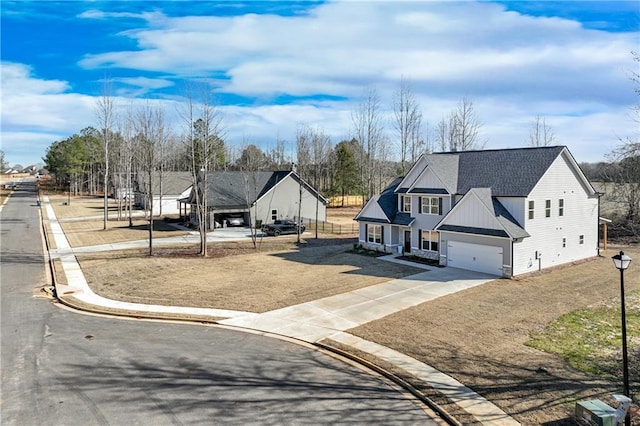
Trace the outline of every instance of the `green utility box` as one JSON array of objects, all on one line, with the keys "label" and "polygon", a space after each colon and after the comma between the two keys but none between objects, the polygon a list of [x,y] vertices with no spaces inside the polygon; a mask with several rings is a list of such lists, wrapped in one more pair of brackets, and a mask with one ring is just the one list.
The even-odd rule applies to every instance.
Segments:
[{"label": "green utility box", "polygon": [[616,410],[600,400],[588,400],[584,401],[580,401],[576,404],[575,413],[576,418],[582,423],[601,426],[616,426]]}]

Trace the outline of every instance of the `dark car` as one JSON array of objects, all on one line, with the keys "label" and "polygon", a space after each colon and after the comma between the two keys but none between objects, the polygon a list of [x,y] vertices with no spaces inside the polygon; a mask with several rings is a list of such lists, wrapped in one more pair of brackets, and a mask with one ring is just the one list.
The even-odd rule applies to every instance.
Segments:
[{"label": "dark car", "polygon": [[[292,220],[286,219],[284,220],[277,220],[272,224],[267,224],[262,227],[262,231],[268,235],[272,236],[276,236],[286,234],[298,234],[298,226],[296,222]],[[299,225],[300,233],[303,233],[306,229],[304,225]]]}]

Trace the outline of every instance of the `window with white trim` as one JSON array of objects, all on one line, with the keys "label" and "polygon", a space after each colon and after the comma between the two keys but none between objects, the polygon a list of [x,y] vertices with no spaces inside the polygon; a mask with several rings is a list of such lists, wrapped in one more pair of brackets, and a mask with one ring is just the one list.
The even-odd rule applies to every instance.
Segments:
[{"label": "window with white trim", "polygon": [[380,225],[368,225],[368,230],[367,241],[370,243],[382,244],[382,226]]},{"label": "window with white trim", "polygon": [[546,200],[545,203],[545,217],[551,217],[551,200]]},{"label": "window with white trim", "polygon": [[421,213],[426,214],[441,215],[441,197],[422,197]]},{"label": "window with white trim", "polygon": [[528,203],[528,219],[534,219],[534,201],[532,200],[531,199]]},{"label": "window with white trim", "polygon": [[579,244],[582,244],[580,245],[584,244],[584,235],[580,235],[579,238]]},{"label": "window with white trim", "polygon": [[558,211],[558,215],[561,216],[565,215],[564,214],[564,199],[559,199]]},{"label": "window with white trim", "polygon": [[562,238],[562,247],[565,248],[566,248],[566,238]]},{"label": "window with white trim", "polygon": [[409,196],[402,196],[401,202],[402,204],[402,212],[411,213],[411,197]]},{"label": "window with white trim", "polygon": [[422,249],[430,251],[438,251],[438,246],[439,236],[437,231],[423,230],[422,233]]},{"label": "window with white trim", "polygon": [[271,209],[271,220],[277,220],[278,214],[278,213],[277,209],[273,209],[272,211]]}]

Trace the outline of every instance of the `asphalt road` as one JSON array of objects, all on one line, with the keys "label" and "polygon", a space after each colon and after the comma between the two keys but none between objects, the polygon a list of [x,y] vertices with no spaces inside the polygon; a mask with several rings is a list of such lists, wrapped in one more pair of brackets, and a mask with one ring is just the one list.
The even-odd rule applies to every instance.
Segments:
[{"label": "asphalt road", "polygon": [[63,309],[51,300],[41,297],[39,289],[47,283],[34,184],[22,184],[0,213],[1,363],[0,425],[83,425],[284,424],[434,424],[419,404],[382,379],[311,348],[253,334],[197,325],[117,319],[85,315]]}]

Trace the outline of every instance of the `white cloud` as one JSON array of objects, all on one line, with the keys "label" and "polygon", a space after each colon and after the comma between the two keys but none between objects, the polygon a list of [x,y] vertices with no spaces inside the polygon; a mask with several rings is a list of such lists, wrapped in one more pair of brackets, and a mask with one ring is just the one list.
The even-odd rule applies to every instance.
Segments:
[{"label": "white cloud", "polygon": [[[629,52],[637,47],[637,34],[611,33],[585,29],[579,23],[565,19],[532,17],[505,11],[502,6],[484,2],[345,2],[328,2],[295,16],[253,15],[226,17],[169,17],[158,11],[141,13],[109,13],[93,10],[79,15],[87,19],[140,18],[146,24],[118,35],[136,41],[137,50],[87,54],[80,64],[88,69],[110,67],[163,73],[161,80],[142,77],[119,80],[133,87],[116,93],[120,96],[143,96],[181,79],[209,79],[218,91],[257,99],[257,105],[225,106],[230,141],[237,143],[249,137],[266,141],[279,137],[292,141],[297,124],[304,123],[324,127],[336,141],[350,135],[350,112],[366,86],[376,86],[384,107],[390,109],[391,97],[402,75],[411,80],[426,119],[432,126],[465,95],[472,99],[484,124],[483,136],[492,148],[526,145],[530,124],[536,115],[543,115],[555,131],[558,143],[568,144],[579,161],[598,161],[615,145],[616,138],[634,131],[636,126],[625,111],[637,101],[626,71],[634,66]],[[10,69],[17,87],[3,96],[3,125],[21,123],[40,130],[65,128],[69,135],[94,122],[90,97],[71,94],[67,82],[42,80],[30,75],[27,67],[15,65]],[[307,101],[286,105],[269,105],[271,98],[281,95],[308,97]],[[315,94],[345,98],[345,102],[322,102],[314,99]],[[26,117],[35,109],[37,117]]]}]

